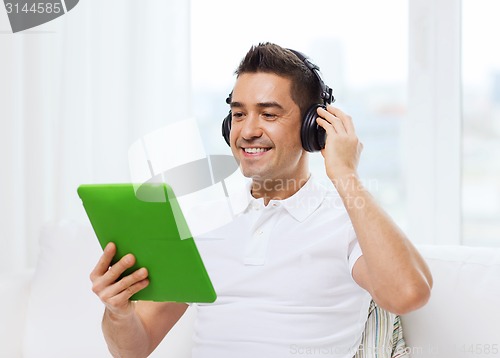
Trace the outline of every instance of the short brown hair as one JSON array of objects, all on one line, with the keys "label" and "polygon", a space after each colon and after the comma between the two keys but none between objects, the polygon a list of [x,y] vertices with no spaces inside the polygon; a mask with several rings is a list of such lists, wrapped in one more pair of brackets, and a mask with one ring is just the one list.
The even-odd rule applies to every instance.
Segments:
[{"label": "short brown hair", "polygon": [[291,96],[294,102],[299,106],[302,117],[312,104],[322,103],[321,96],[321,86],[315,74],[291,51],[272,43],[260,43],[259,45],[251,47],[239,65],[235,72],[236,76],[246,73],[269,72],[287,78],[291,80]]}]

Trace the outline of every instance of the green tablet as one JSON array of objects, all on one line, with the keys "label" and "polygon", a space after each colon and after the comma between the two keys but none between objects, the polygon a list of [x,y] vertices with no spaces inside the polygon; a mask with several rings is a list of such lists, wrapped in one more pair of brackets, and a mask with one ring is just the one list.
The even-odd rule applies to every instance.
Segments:
[{"label": "green tablet", "polygon": [[117,249],[112,265],[129,252],[136,256],[136,264],[124,273],[125,276],[142,267],[148,268],[150,282],[147,287],[132,296],[132,300],[166,301],[179,302],[213,302],[216,298],[216,294],[185,220],[172,189],[164,183],[158,184],[146,183],[141,185],[127,184],[91,184],[78,186],[78,193],[101,246],[103,248],[110,242],[115,242]]}]

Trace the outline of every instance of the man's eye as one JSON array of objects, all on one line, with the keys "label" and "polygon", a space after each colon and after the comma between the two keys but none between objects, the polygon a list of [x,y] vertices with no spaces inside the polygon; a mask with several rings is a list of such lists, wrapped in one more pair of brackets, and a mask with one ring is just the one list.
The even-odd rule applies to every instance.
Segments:
[{"label": "man's eye", "polygon": [[242,118],[244,114],[241,112],[232,112],[232,118],[237,119]]},{"label": "man's eye", "polygon": [[265,119],[274,119],[278,116],[272,113],[264,113],[262,114]]}]

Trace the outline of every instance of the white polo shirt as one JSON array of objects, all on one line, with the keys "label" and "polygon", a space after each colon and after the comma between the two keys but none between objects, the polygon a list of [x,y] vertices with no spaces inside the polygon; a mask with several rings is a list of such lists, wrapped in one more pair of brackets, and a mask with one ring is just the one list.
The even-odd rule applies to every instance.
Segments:
[{"label": "white polo shirt", "polygon": [[233,204],[233,209],[238,213],[232,222],[195,240],[218,296],[213,304],[196,304],[197,314],[194,337],[193,358],[246,358],[323,357],[352,358],[356,352],[365,324],[371,296],[352,279],[352,266],[362,254],[349,218],[341,199],[334,188],[327,189],[312,178],[292,197],[282,200],[271,200],[267,206],[263,206],[263,199],[254,199],[249,191]]}]

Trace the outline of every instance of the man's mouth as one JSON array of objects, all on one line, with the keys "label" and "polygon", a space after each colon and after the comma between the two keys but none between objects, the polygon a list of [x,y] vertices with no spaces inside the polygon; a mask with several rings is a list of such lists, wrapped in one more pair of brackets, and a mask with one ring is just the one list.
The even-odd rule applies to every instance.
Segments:
[{"label": "man's mouth", "polygon": [[243,148],[244,152],[250,154],[255,154],[262,153],[266,152],[270,150],[270,148]]}]

